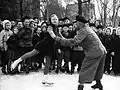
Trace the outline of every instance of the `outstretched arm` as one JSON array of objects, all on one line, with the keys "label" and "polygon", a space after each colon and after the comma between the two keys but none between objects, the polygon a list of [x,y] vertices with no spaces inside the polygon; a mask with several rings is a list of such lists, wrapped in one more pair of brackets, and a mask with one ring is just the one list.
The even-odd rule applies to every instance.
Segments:
[{"label": "outstretched arm", "polygon": [[50,28],[49,26],[48,31],[52,38],[53,38],[57,41],[60,42],[61,45],[68,46],[72,46],[80,44],[85,38],[86,37],[86,33],[82,30],[79,30],[77,34],[74,38],[69,39],[61,38],[55,35],[51,27]]},{"label": "outstretched arm", "polygon": [[84,34],[79,34],[81,33],[77,34],[74,38],[68,39],[66,39],[58,37],[54,37],[55,40],[59,42],[60,42],[61,45],[68,46],[72,46],[79,45],[84,39],[86,35]]}]

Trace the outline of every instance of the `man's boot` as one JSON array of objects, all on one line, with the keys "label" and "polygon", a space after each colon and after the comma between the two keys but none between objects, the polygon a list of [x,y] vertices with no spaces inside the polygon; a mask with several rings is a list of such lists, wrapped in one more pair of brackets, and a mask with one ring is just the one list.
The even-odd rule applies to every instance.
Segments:
[{"label": "man's boot", "polygon": [[96,81],[96,84],[92,86],[90,87],[94,89],[98,88],[99,90],[103,90],[103,87],[100,80]]},{"label": "man's boot", "polygon": [[78,90],[83,90],[84,86],[85,85],[78,85]]}]

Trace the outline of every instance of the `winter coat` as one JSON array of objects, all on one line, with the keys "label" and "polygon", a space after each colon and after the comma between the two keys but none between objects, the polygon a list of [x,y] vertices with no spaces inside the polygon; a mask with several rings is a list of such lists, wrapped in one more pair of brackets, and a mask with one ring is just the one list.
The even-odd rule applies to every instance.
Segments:
[{"label": "winter coat", "polygon": [[19,39],[17,35],[16,34],[12,34],[14,35],[11,35],[9,39],[7,41],[8,49],[16,51],[18,50]]},{"label": "winter coat", "polygon": [[19,40],[20,38],[19,42],[19,46],[22,47],[32,47],[33,45],[32,44],[33,32],[31,28],[28,28],[24,27],[20,29],[18,34]]},{"label": "winter coat", "polygon": [[2,50],[6,51],[8,47],[7,42],[7,41],[9,38],[13,33],[11,30],[7,31],[8,30],[2,30],[0,33],[0,46]]}]

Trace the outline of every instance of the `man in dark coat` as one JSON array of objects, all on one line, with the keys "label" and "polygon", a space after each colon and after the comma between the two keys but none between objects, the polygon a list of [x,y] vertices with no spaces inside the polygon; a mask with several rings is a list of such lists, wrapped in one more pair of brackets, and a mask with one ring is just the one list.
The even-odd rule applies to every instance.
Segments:
[{"label": "man in dark coat", "polygon": [[[33,32],[31,28],[29,27],[30,21],[30,17],[26,16],[23,18],[23,27],[19,29],[18,35],[19,39],[19,49],[18,47],[19,51],[18,49],[19,53],[18,56],[20,57],[22,55],[32,50],[33,46],[32,41],[33,36]],[[29,73],[29,69],[31,61],[29,60],[25,61],[24,60],[25,69],[26,73]]]},{"label": "man in dark coat", "polygon": [[91,87],[95,89],[98,88],[101,90],[103,90],[103,87],[100,80],[102,79],[104,71],[104,65],[106,54],[106,50],[105,48],[96,34],[86,23],[87,23],[86,19],[82,16],[78,16],[80,15],[76,16],[77,23],[77,27],[76,27],[78,31],[77,30],[77,34],[74,38],[68,39],[58,37],[53,33],[52,29],[48,27],[49,28],[49,32],[52,38],[53,38],[57,41],[62,45],[67,46],[73,46],[78,45],[83,47],[85,53],[85,57],[81,67],[81,69],[79,73],[79,81],[78,90],[83,90],[85,82],[86,83],[92,83],[93,80],[97,81],[95,82],[97,83],[93,86]]}]

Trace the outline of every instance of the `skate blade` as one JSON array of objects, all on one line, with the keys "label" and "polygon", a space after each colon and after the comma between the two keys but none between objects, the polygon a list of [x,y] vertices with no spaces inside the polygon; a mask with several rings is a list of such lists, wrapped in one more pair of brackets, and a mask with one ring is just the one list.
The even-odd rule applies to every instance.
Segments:
[{"label": "skate blade", "polygon": [[43,85],[47,87],[51,87],[54,83],[42,82]]}]

